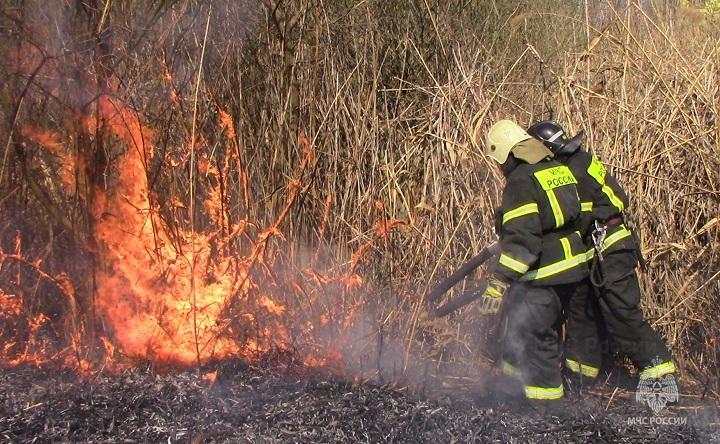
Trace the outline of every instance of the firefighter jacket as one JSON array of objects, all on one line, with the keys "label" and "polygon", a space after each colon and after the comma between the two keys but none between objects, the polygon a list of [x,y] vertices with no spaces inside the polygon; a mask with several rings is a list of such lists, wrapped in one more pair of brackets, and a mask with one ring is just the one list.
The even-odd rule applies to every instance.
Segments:
[{"label": "firefighter jacket", "polygon": [[580,231],[581,206],[576,187],[577,181],[568,167],[554,160],[549,160],[531,164],[521,162],[506,174],[507,182],[503,192],[501,204],[497,212],[500,241],[502,252],[495,272],[507,281],[524,281],[531,285],[553,285],[577,282],[588,276],[587,255]]},{"label": "firefighter jacket", "polygon": [[580,149],[568,157],[558,156],[556,159],[568,166],[578,182],[577,187],[582,206],[583,213],[589,223],[589,230],[593,229],[595,221],[606,226],[606,233],[601,252],[606,253],[619,250],[636,248],[635,241],[631,232],[624,223],[622,214],[629,204],[628,196],[615,178],[606,172],[605,168],[595,156],[588,152]]}]

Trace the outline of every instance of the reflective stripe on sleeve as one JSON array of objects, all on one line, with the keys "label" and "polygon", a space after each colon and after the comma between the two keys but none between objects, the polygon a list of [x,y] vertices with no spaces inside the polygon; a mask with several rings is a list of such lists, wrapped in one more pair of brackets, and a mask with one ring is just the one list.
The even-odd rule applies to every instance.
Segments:
[{"label": "reflective stripe on sleeve", "polygon": [[503,253],[500,257],[499,262],[502,265],[521,274],[525,274],[529,269],[529,265],[525,264],[510,257]]},{"label": "reflective stripe on sleeve", "polygon": [[593,202],[581,202],[581,211],[584,212],[592,212],[593,206]]},{"label": "reflective stripe on sleeve", "polygon": [[504,224],[513,219],[519,217],[534,213],[539,213],[538,204],[533,202],[519,207],[503,214],[503,219],[502,223]]},{"label": "reflective stripe on sleeve", "polygon": [[607,185],[603,185],[602,189],[603,193],[607,195],[611,202],[618,210],[620,212],[624,211],[625,206],[621,199],[617,197],[611,188]]},{"label": "reflective stripe on sleeve", "polygon": [[605,167],[597,158],[593,157],[590,165],[587,170],[588,174],[594,178],[602,187],[602,192],[607,196],[610,201],[618,210],[620,212],[624,211],[625,206],[621,199],[617,197],[613,190],[608,186],[607,186],[605,181],[606,171]]}]

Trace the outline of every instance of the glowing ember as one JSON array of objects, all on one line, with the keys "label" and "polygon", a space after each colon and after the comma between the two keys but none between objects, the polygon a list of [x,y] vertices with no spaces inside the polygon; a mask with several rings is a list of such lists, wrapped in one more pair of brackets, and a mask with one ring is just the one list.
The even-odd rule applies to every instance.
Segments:
[{"label": "glowing ember", "polygon": [[260,300],[260,304],[264,306],[268,311],[273,314],[280,315],[285,314],[286,308],[282,306],[277,304],[270,299],[266,296],[262,296]]},{"label": "glowing ember", "polygon": [[217,371],[213,371],[213,372],[206,373],[202,375],[201,379],[212,384],[216,380],[218,372]]},{"label": "glowing ember", "polygon": [[334,351],[329,351],[317,356],[308,356],[303,360],[303,364],[308,367],[321,367],[327,370],[331,370],[334,374],[345,374],[346,370],[342,355],[340,352]]}]

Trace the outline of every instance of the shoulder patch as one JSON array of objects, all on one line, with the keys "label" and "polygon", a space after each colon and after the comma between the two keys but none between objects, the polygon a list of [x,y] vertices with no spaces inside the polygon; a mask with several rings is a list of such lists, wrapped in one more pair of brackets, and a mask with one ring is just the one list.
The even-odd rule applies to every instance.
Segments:
[{"label": "shoulder patch", "polygon": [[591,163],[587,170],[588,174],[596,180],[599,184],[604,185],[605,183],[606,170],[604,166],[597,158],[593,156]]}]

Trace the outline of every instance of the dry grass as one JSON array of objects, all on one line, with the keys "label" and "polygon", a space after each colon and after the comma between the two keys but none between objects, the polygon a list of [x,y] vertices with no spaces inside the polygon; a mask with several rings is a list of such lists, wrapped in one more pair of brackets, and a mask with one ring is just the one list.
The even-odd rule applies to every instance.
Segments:
[{"label": "dry grass", "polygon": [[[268,260],[252,266],[258,288],[273,294],[299,318],[328,328],[309,331],[297,327],[291,331],[295,345],[343,344],[365,375],[396,378],[422,361],[420,372],[441,365],[486,365],[488,353],[478,341],[487,323],[467,310],[428,326],[418,322],[426,291],[493,240],[492,215],[503,181],[468,137],[476,123],[488,126],[496,119],[509,116],[522,124],[554,117],[573,131],[586,130],[586,144],[620,179],[632,197],[631,217],[639,231],[650,268],[642,277],[645,313],[667,340],[687,374],[718,391],[718,223],[718,34],[713,22],[697,22],[694,15],[640,9],[635,3],[620,12],[604,1],[583,13],[591,20],[576,19],[577,10],[542,13],[542,5],[485,7],[483,2],[466,2],[461,10],[444,3],[403,8],[378,2],[315,4],[309,1],[256,14],[241,2],[213,10],[178,1],[181,6],[155,15],[110,8],[110,23],[142,23],[150,30],[147,40],[117,26],[110,78],[122,80],[124,100],[146,117],[159,136],[148,164],[153,228],[181,244],[182,233],[192,227],[217,239],[219,253],[245,257],[259,244],[266,246]],[[84,256],[83,240],[93,233],[87,193],[64,189],[57,179],[58,161],[36,142],[23,141],[38,163],[46,192],[76,224],[56,241],[47,206],[35,200],[14,159],[9,136],[3,164],[3,251],[13,251],[22,220],[8,214],[27,214],[36,242],[23,244],[22,254],[31,260],[45,259],[51,275],[66,271],[73,277],[85,314],[93,314],[91,269],[63,256],[69,245]],[[21,102],[18,120],[73,134],[79,130],[64,120],[62,108],[73,109],[73,91],[67,85],[52,94],[49,89],[30,88],[24,97],[18,95],[30,76],[10,64],[11,81],[4,86],[6,110]],[[65,70],[98,67],[93,40],[80,38],[75,59],[61,59]],[[113,178],[113,163],[128,148],[106,139],[109,168],[85,179],[85,184]],[[203,77],[195,98],[195,83],[207,18],[211,18]],[[223,205],[218,214],[190,204],[213,196]],[[276,225],[284,237],[259,238],[260,229]],[[34,311],[46,297],[39,293],[25,294]],[[3,286],[5,293],[27,292],[28,283]],[[351,313],[362,319],[349,326],[340,321]],[[243,17],[249,32],[227,17]],[[15,48],[28,44],[22,35],[13,38]],[[241,233],[231,230],[240,220],[248,223]],[[187,146],[193,133],[197,142],[191,153]]]}]

